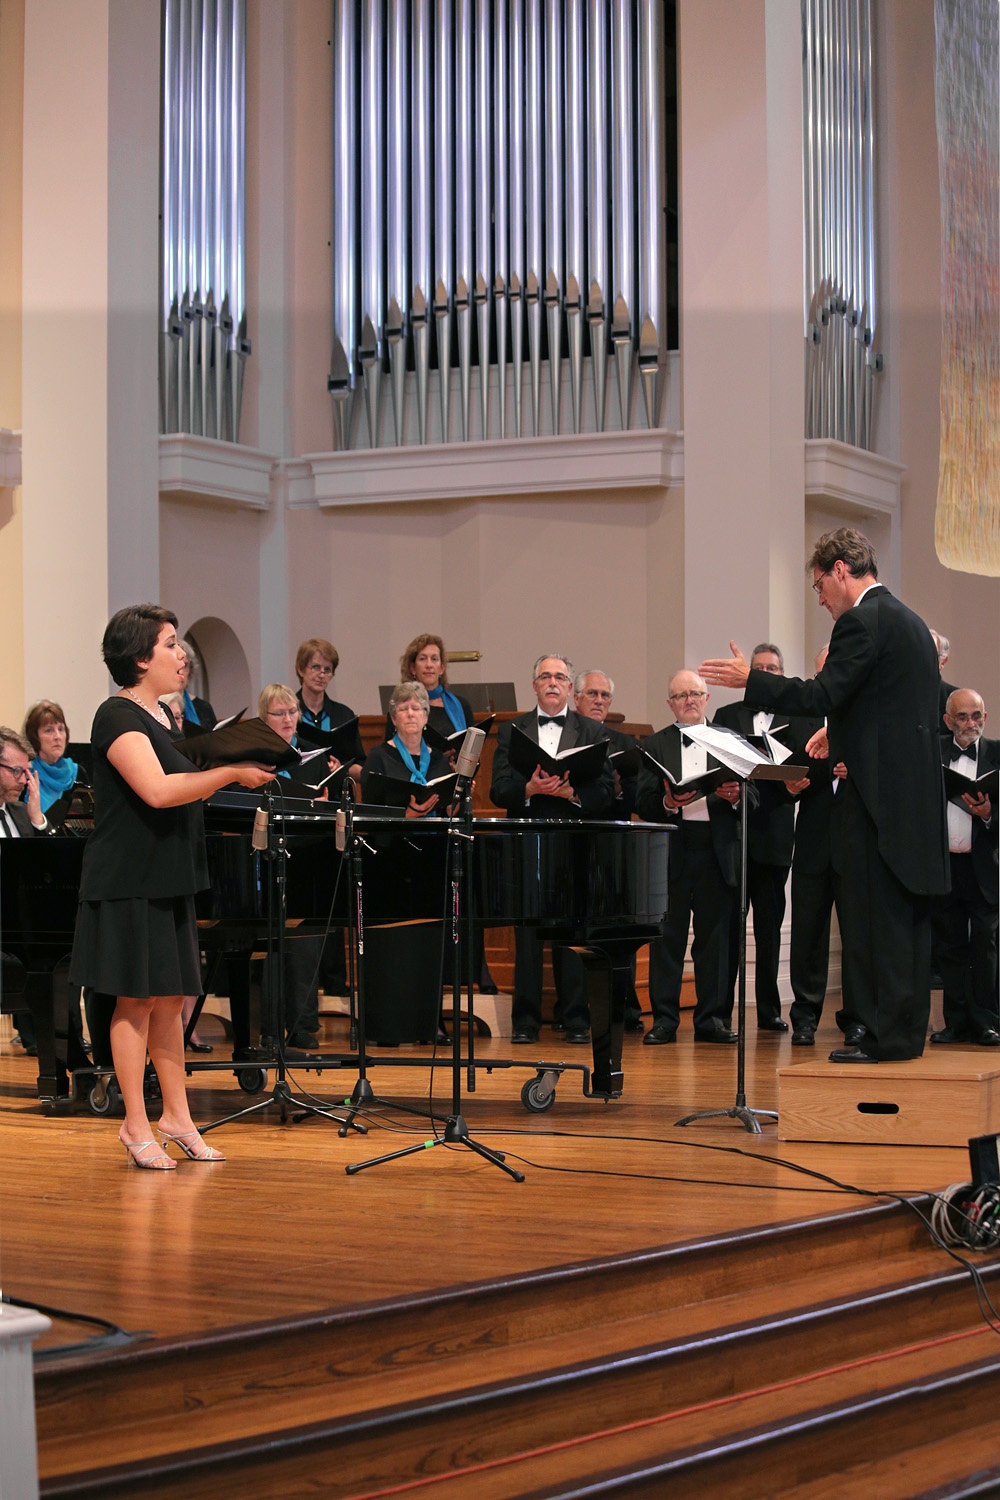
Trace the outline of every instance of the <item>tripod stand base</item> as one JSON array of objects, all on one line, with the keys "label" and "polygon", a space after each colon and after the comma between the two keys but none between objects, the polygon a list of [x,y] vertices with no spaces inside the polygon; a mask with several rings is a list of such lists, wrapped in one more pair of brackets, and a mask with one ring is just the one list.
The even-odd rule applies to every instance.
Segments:
[{"label": "tripod stand base", "polygon": [[296,1111],[295,1119],[301,1119],[311,1115],[321,1116],[342,1123],[342,1135],[351,1127],[363,1134],[367,1133],[367,1127],[355,1123],[352,1118],[334,1114],[308,1102],[295,1099],[284,1077],[277,1077],[268,1098],[260,1100],[240,1110],[199,1128],[202,1135],[220,1126],[272,1108],[279,1109],[281,1122],[285,1124],[291,1111]]},{"label": "tripod stand base", "polygon": [[759,1121],[762,1119],[776,1122],[778,1118],[777,1112],[766,1110],[754,1110],[743,1103],[724,1110],[699,1111],[686,1116],[675,1122],[676,1126],[684,1126],[696,1121],[710,1119],[734,1119],[739,1121],[749,1133],[761,1134],[761,1127]]},{"label": "tripod stand base", "polygon": [[360,1163],[349,1164],[345,1169],[346,1175],[354,1175],[367,1168],[408,1156],[421,1151],[444,1145],[461,1145],[472,1151],[507,1174],[516,1182],[524,1182],[524,1174],[507,1164],[502,1153],[491,1150],[473,1139],[469,1134],[467,1125],[462,1114],[456,1114],[447,1119],[443,1135],[391,1153]]}]

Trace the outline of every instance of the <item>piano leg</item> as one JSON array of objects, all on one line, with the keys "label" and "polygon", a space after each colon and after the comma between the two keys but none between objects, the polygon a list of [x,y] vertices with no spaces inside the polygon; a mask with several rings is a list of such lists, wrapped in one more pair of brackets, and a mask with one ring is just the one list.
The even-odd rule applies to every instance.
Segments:
[{"label": "piano leg", "polygon": [[595,948],[576,949],[582,959],[586,973],[593,1051],[592,1093],[619,1097],[623,1090],[622,1056],[625,1002],[630,974],[629,965],[630,953],[613,953]]}]

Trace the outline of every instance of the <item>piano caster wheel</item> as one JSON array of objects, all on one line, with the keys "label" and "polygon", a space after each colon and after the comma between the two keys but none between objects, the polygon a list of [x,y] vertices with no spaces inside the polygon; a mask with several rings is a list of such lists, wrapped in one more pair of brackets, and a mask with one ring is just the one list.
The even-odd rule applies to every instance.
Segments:
[{"label": "piano caster wheel", "polygon": [[92,1114],[103,1117],[120,1113],[120,1093],[116,1079],[112,1076],[102,1076],[96,1082],[88,1095],[88,1104]]},{"label": "piano caster wheel", "polygon": [[268,1076],[264,1070],[255,1068],[240,1068],[236,1073],[238,1084],[241,1090],[249,1094],[257,1094],[262,1092],[266,1086]]},{"label": "piano caster wheel", "polygon": [[555,1103],[555,1085],[548,1083],[545,1074],[539,1075],[525,1083],[521,1092],[521,1101],[525,1108],[531,1113],[542,1113],[548,1111]]}]

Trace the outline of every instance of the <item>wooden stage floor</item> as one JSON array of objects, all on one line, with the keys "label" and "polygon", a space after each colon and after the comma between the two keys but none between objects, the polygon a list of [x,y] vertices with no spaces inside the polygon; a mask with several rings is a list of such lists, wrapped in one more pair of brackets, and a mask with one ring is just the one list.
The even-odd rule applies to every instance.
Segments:
[{"label": "wooden stage floor", "polygon": [[[872,1200],[851,1191],[916,1195],[969,1179],[964,1148],[781,1143],[771,1122],[755,1137],[730,1119],[677,1128],[677,1118],[695,1109],[731,1107],[735,1098],[736,1048],[693,1043],[687,1013],[678,1044],[652,1048],[626,1037],[624,1097],[608,1104],[583,1098],[579,1072],[565,1075],[549,1113],[532,1115],[520,1104],[520,1086],[533,1075],[526,1066],[479,1074],[477,1090],[462,1101],[469,1132],[526,1173],[520,1185],[461,1146],[428,1150],[349,1177],[344,1166],[432,1137],[428,1122],[381,1104],[368,1113],[369,1134],[341,1139],[331,1123],[281,1124],[277,1109],[260,1112],[211,1135],[230,1159],[214,1167],[183,1161],[173,1174],[130,1170],[116,1139],[118,1121],[81,1113],[43,1117],[33,1096],[34,1062],[5,1045],[0,1056],[0,1101],[4,1130],[0,1273],[4,1293],[163,1338],[334,1308],[345,1309],[398,1296],[844,1211]],[[776,1067],[821,1058],[839,1039],[832,1023],[821,1030],[816,1051],[791,1050],[789,1037],[756,1036],[752,1021],[747,1053],[747,1102],[760,1110],[777,1107]],[[204,1122],[252,1102],[226,1073],[196,1073],[191,1081],[194,1117]],[[426,1109],[429,1071],[375,1066],[370,1076],[376,1092]],[[514,1048],[502,1041],[480,1043],[479,1057],[586,1060],[590,1055],[543,1030],[540,1048]],[[289,1084],[334,1106],[351,1092],[357,1073],[348,1070],[289,1073]],[[434,1106],[443,1119],[451,1112],[451,1075],[442,1068],[435,1073]],[[56,1324],[41,1346],[78,1344],[89,1331]],[[345,1022],[327,1017],[323,1042],[330,1049],[346,1047]],[[226,1056],[221,1029],[210,1019],[202,1032]]]}]

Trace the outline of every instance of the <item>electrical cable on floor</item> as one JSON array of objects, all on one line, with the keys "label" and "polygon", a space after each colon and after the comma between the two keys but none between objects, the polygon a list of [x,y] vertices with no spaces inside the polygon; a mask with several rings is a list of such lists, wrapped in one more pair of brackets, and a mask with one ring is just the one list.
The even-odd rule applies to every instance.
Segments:
[{"label": "electrical cable on floor", "polygon": [[58,1358],[127,1346],[137,1341],[150,1339],[154,1336],[148,1331],[130,1333],[111,1321],[97,1316],[74,1312],[18,1298],[5,1293],[0,1300],[5,1304],[42,1314],[55,1322],[82,1323],[104,1330],[104,1332],[84,1341],[69,1345],[59,1345],[34,1350],[35,1361]]}]

